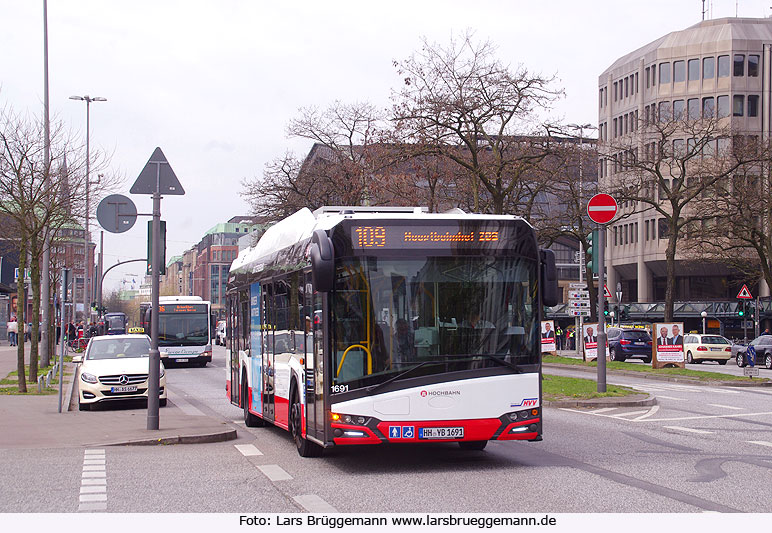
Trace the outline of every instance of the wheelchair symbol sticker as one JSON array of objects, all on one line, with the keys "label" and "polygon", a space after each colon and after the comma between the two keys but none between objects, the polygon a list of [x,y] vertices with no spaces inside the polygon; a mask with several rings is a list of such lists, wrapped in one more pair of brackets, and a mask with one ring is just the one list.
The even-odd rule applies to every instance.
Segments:
[{"label": "wheelchair symbol sticker", "polygon": [[415,437],[414,426],[403,426],[402,429],[402,438],[411,439]]}]

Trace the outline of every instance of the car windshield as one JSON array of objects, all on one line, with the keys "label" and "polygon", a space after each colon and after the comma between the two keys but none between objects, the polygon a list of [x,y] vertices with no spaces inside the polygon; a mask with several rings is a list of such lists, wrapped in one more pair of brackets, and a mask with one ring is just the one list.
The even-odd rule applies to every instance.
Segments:
[{"label": "car windshield", "polygon": [[719,336],[703,336],[701,343],[704,344],[715,344],[728,345],[731,343],[723,337]]},{"label": "car windshield", "polygon": [[639,340],[651,340],[651,338],[647,332],[643,331],[624,331],[624,338],[628,339]]},{"label": "car windshield", "polygon": [[110,338],[106,339],[93,339],[86,358],[95,360],[125,358],[148,357],[150,349],[150,344],[148,339],[138,338]]}]

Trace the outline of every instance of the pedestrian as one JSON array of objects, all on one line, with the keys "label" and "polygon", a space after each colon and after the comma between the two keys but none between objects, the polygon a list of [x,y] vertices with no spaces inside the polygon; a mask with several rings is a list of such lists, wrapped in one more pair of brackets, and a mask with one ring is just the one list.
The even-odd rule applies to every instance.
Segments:
[{"label": "pedestrian", "polygon": [[25,327],[24,336],[25,342],[29,342],[31,339],[31,329],[32,325],[31,322],[28,322]]},{"label": "pedestrian", "polygon": [[10,321],[7,323],[7,327],[8,335],[10,346],[17,346],[18,334],[18,325],[16,317],[12,317]]},{"label": "pedestrian", "polygon": [[563,348],[563,332],[559,324],[558,323],[555,330],[557,346],[556,345],[557,350],[562,350]]}]

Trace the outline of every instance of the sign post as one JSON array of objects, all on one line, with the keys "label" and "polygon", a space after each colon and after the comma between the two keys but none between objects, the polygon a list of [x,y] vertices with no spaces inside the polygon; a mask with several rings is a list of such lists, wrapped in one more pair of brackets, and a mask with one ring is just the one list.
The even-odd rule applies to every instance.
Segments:
[{"label": "sign post", "polygon": [[[616,200],[610,195],[601,193],[593,196],[588,202],[587,211],[589,218],[599,226],[598,237],[598,274],[599,284],[604,284],[605,276],[605,250],[606,224],[610,222],[617,213],[618,207]],[[607,336],[605,326],[605,298],[600,297],[598,301],[597,363],[597,392],[606,392],[606,352]]]},{"label": "sign post", "polygon": [[744,337],[744,341],[747,345],[747,315],[746,302],[753,299],[752,294],[745,283],[737,295],[737,298],[742,300],[743,307],[742,320]]},{"label": "sign post", "polygon": [[149,361],[149,376],[147,430],[159,430],[160,353],[158,347],[158,328],[160,273],[160,249],[161,237],[160,210],[161,194],[176,195],[184,195],[185,192],[161,149],[157,147],[153,153],[130,190],[131,194],[151,194],[153,198],[152,227],[152,244],[151,263],[152,267],[151,328],[151,347]]}]

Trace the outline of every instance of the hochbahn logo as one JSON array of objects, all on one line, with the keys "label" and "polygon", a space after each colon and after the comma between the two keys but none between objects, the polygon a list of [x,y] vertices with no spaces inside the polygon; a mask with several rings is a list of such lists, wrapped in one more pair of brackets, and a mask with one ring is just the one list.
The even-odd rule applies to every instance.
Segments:
[{"label": "hochbahn logo", "polygon": [[454,396],[461,395],[461,391],[455,390],[442,390],[430,391],[422,390],[420,393],[421,397],[434,396]]}]

